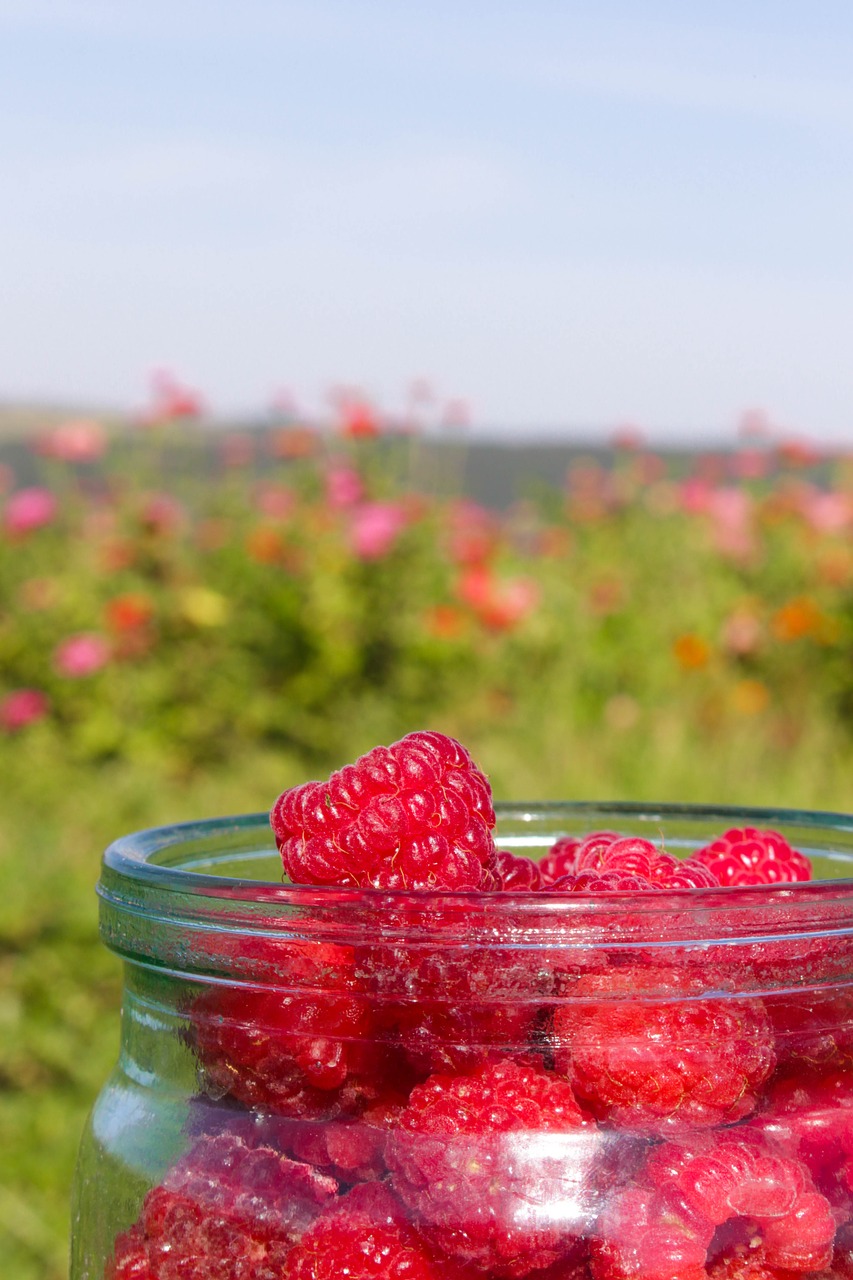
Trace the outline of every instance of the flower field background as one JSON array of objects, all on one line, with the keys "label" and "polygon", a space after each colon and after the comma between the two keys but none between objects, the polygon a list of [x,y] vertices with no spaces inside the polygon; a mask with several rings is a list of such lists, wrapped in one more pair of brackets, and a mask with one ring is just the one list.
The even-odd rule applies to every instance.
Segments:
[{"label": "flower field background", "polygon": [[460,736],[491,778],[497,799],[578,798],[708,801],[851,810],[853,803],[853,459],[762,440],[728,455],[659,455],[630,440],[589,456],[578,453],[547,481],[519,476],[515,502],[491,509],[476,500],[478,452],[458,436],[440,441],[386,431],[366,406],[349,406],[338,424],[321,430],[288,422],[240,432],[210,431],[195,421],[196,405],[175,398],[147,427],[71,420],[0,453],[0,758],[4,796],[0,826],[0,1256],[17,1280],[57,1280],[65,1274],[68,1186],[84,1116],[118,1048],[119,965],[98,945],[94,886],[103,845],[126,830],[168,821],[267,808],[280,790],[421,726]]}]

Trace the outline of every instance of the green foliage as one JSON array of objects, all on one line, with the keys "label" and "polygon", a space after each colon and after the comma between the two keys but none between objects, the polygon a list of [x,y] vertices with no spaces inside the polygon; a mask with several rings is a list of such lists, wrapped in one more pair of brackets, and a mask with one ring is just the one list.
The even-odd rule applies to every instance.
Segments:
[{"label": "green foliage", "polygon": [[[609,469],[579,464],[566,481],[499,516],[412,486],[405,478],[405,454],[381,441],[352,442],[296,459],[261,435],[254,469],[221,469],[209,440],[179,439],[168,456],[124,440],[97,467],[50,466],[60,513],[38,529],[0,532],[0,759],[6,799],[0,821],[0,1252],[17,1280],[58,1280],[65,1272],[68,1185],[83,1117],[116,1054],[120,974],[97,940],[94,890],[99,852],[116,834],[155,823],[268,807],[280,790],[419,726],[437,727],[463,739],[490,775],[497,798],[632,798],[850,808],[853,558],[849,478],[841,463],[815,476],[780,463],[770,477],[744,485],[719,476],[669,474],[659,460],[625,453]],[[62,644],[78,634],[97,638],[88,675],[62,664]],[[46,710],[16,728],[7,699],[23,688],[44,694]],[[349,496],[336,491],[329,475],[351,469]]]}]

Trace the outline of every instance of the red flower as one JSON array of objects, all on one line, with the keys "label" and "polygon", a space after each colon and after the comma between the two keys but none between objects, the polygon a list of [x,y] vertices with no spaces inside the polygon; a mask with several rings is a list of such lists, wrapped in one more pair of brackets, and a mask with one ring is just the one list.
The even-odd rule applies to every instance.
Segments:
[{"label": "red flower", "polygon": [[7,733],[17,732],[44,717],[48,713],[49,704],[46,695],[41,691],[30,688],[21,688],[8,693],[0,702],[0,728]]}]

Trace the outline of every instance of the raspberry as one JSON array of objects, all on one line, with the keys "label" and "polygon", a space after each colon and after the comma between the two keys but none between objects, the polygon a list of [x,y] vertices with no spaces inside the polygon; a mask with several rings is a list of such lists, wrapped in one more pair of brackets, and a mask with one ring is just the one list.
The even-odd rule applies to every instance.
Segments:
[{"label": "raspberry", "polygon": [[819,1189],[830,1201],[850,1214],[850,1194],[853,1189],[853,1080],[849,1070],[809,1075],[799,1069],[795,1074],[777,1078],[768,1093],[766,1109],[754,1120],[754,1127],[768,1134],[787,1155],[796,1157],[806,1165]]},{"label": "raspberry", "polygon": [[475,890],[492,886],[495,849],[492,834],[495,818],[488,781],[459,742],[442,734],[427,731],[411,733],[390,747],[377,747],[323,782],[308,782],[282,793],[273,806],[270,819],[288,876],[296,883],[402,889]]},{"label": "raspberry", "polygon": [[793,1271],[816,1271],[830,1262],[836,1223],[828,1200],[816,1190],[806,1167],[799,1161],[786,1156],[755,1131],[734,1129],[696,1135],[687,1142],[663,1144],[651,1153],[643,1177],[680,1210],[717,1229],[737,1218],[754,1225],[763,1246],[767,1265]]},{"label": "raspberry", "polygon": [[457,1280],[457,1272],[436,1261],[425,1243],[405,1218],[402,1208],[387,1188],[374,1185],[357,1187],[336,1201],[318,1217],[289,1255],[280,1280],[374,1280]]},{"label": "raspberry", "polygon": [[503,891],[536,891],[542,887],[543,881],[539,865],[528,857],[514,854],[509,851],[499,850],[496,855],[495,874],[497,881],[497,888]]},{"label": "raspberry", "polygon": [[456,1262],[487,1271],[494,1277],[522,1277],[555,1264],[569,1255],[590,1219],[590,1180],[598,1145],[598,1132],[580,1109],[568,1084],[544,1069],[503,1059],[487,1063],[467,1074],[437,1074],[412,1090],[408,1105],[388,1142],[386,1156],[396,1191],[415,1216],[429,1241]]},{"label": "raspberry", "polygon": [[662,1133],[735,1122],[751,1114],[758,1102],[760,1089],[775,1067],[772,1027],[760,999],[702,998],[702,978],[672,969],[626,967],[580,976],[571,989],[571,997],[554,1011],[553,1030],[555,1069],[569,1078],[580,1100],[590,1106],[597,1118],[615,1127]]},{"label": "raspberry", "polygon": [[392,1049],[378,1039],[374,1010],[368,998],[358,992],[354,971],[354,953],[347,947],[304,944],[289,951],[286,963],[279,949],[277,985],[212,985],[194,1001],[190,1011],[190,1040],[200,1060],[206,1091],[216,1094],[228,1093],[249,1107],[261,1107],[283,1115],[320,1118],[359,1111],[382,1096],[400,1066]]},{"label": "raspberry", "polygon": [[[786,993],[774,994],[764,1001],[775,1030],[777,1051],[780,1063],[790,1062],[797,1065],[800,1071],[845,1066],[849,1069],[853,1055],[853,995],[847,986],[799,991],[795,994]],[[791,986],[798,976],[791,974]],[[800,975],[805,966],[800,964]]]},{"label": "raspberry", "polygon": [[507,947],[468,947],[445,951],[439,946],[405,952],[399,956],[398,972],[405,975],[411,995],[398,1002],[393,1012],[394,1034],[413,1069],[425,1075],[438,1071],[467,1071],[481,1064],[487,1056],[530,1056],[541,1005],[553,989],[554,974],[548,956]]},{"label": "raspberry", "polygon": [[792,848],[780,833],[770,830],[763,831],[750,827],[729,830],[722,836],[694,853],[689,861],[701,863],[710,869],[717,883],[723,886],[775,884],[811,880],[811,863],[807,856]]},{"label": "raspberry", "polygon": [[620,869],[597,871],[587,870],[565,875],[547,886],[547,892],[572,893],[590,893],[645,892],[652,891],[657,887],[650,879],[640,874]]},{"label": "raspberry", "polygon": [[197,1280],[241,1280],[248,1275],[279,1276],[292,1246],[338,1189],[337,1182],[264,1146],[250,1147],[239,1136],[223,1135],[202,1138],[146,1197],[137,1223],[116,1239],[113,1256],[106,1268],[106,1280],[170,1280],[185,1276]]},{"label": "raspberry", "polygon": [[564,836],[555,841],[546,855],[538,862],[543,887],[547,887],[562,877],[575,871],[575,855],[582,841],[576,837]]},{"label": "raspberry", "polygon": [[295,1157],[323,1170],[349,1184],[379,1180],[386,1174],[385,1149],[388,1133],[396,1124],[407,1102],[405,1097],[384,1100],[369,1107],[357,1118],[313,1124],[300,1123],[289,1145]]},{"label": "raspberry", "polygon": [[[573,865],[563,876],[551,879],[546,887],[564,892],[589,892],[644,891],[650,889],[667,890],[716,887],[717,883],[710,872],[700,864],[678,859],[660,850],[651,842],[639,837],[621,837],[609,832],[599,832],[587,837],[571,852],[571,856],[559,860]],[[559,864],[555,858],[548,866],[547,875],[551,877]]]},{"label": "raspberry", "polygon": [[714,1229],[701,1219],[692,1219],[688,1215],[666,1205],[660,1192],[645,1185],[630,1188],[610,1199],[596,1223],[591,1243],[591,1280],[706,1280],[706,1257]]}]

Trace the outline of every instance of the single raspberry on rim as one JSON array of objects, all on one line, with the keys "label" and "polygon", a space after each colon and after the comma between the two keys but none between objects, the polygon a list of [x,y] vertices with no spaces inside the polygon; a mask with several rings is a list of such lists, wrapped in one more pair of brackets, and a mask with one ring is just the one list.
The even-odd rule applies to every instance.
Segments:
[{"label": "single raspberry on rim", "polygon": [[222,1134],[201,1139],[170,1171],[162,1183],[147,1194],[138,1221],[118,1237],[105,1272],[106,1280],[171,1280],[178,1276],[192,1276],[194,1280],[241,1280],[248,1275],[280,1275],[292,1247],[339,1188],[336,1181],[265,1146],[250,1146],[239,1136]]},{"label": "single raspberry on rim", "polygon": [[591,1218],[591,1183],[599,1149],[598,1129],[581,1110],[569,1085],[547,1069],[499,1058],[467,1073],[435,1075],[412,1090],[408,1104],[387,1142],[386,1157],[395,1190],[417,1220],[426,1239],[454,1261],[498,1277],[523,1277],[551,1266],[570,1255]]},{"label": "single raspberry on rim", "polygon": [[388,747],[379,746],[331,775],[326,782],[306,782],[279,795],[269,816],[287,874],[294,883],[403,889],[474,890],[493,887],[496,849],[492,835],[495,819],[488,780],[459,741],[439,733],[419,730]]},{"label": "single raspberry on rim", "polygon": [[690,862],[699,862],[711,871],[716,882],[722,886],[775,884],[809,881],[812,874],[811,862],[807,856],[792,847],[782,835],[775,831],[745,827],[731,829],[692,855]]}]

